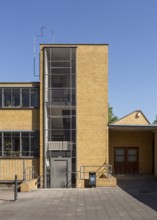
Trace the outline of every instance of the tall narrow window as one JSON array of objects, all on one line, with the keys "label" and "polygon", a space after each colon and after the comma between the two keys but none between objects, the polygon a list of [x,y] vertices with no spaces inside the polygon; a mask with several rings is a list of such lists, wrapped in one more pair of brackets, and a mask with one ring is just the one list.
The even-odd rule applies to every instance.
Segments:
[{"label": "tall narrow window", "polygon": [[20,156],[20,133],[19,132],[15,132],[13,133],[12,134],[12,155],[15,156]]},{"label": "tall narrow window", "polygon": [[38,88],[32,88],[31,91],[31,106],[34,107],[38,107],[39,105],[39,92]]},{"label": "tall narrow window", "polygon": [[27,132],[23,132],[22,135],[22,156],[29,156],[30,154],[30,153],[29,150],[30,152],[29,147],[30,143],[29,142],[29,133]]},{"label": "tall narrow window", "polygon": [[37,133],[31,133],[31,152],[32,156],[38,156],[39,154],[39,140],[38,142],[39,138],[39,134]]},{"label": "tall narrow window", "polygon": [[29,103],[30,99],[29,101],[29,90],[30,89],[26,88],[22,90],[22,106],[25,107],[29,107],[30,104]]},{"label": "tall narrow window", "polygon": [[18,88],[13,88],[12,93],[12,106],[17,106],[15,107],[20,106],[20,89]]},{"label": "tall narrow window", "polygon": [[10,107],[12,105],[11,102],[11,89],[7,89],[9,88],[5,89],[4,90],[4,106],[6,107]]},{"label": "tall narrow window", "polygon": [[5,132],[4,135],[4,141],[3,139],[4,143],[4,155],[7,156],[11,156],[12,154],[11,145],[12,147],[11,138],[11,133],[9,132]]}]

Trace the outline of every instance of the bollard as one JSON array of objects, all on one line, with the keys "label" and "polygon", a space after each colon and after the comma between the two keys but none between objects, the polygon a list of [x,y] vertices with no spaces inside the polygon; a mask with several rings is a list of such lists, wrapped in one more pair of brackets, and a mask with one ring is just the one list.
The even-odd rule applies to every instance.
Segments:
[{"label": "bollard", "polygon": [[14,201],[18,200],[17,199],[17,194],[18,188],[17,175],[15,175],[15,181],[14,194]]}]

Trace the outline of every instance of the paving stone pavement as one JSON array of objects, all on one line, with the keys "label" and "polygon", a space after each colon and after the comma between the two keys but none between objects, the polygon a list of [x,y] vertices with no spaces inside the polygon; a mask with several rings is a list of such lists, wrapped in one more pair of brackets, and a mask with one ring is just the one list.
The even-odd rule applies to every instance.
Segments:
[{"label": "paving stone pavement", "polygon": [[[130,219],[139,220],[157,220],[157,179],[127,179],[123,178],[118,180],[118,185],[120,186],[114,187],[97,188],[83,189],[44,189],[31,192],[27,193],[18,193],[18,199],[16,202],[10,201],[0,204],[0,220],[47,220],[118,220],[132,220]],[[1,198],[1,191],[0,196]],[[151,192],[147,193],[144,192]]]}]

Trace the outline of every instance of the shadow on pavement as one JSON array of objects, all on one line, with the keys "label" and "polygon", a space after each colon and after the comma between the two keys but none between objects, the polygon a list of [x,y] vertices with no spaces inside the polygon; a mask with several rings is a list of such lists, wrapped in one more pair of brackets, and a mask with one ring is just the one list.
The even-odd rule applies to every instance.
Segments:
[{"label": "shadow on pavement", "polygon": [[5,190],[0,190],[0,204],[5,203],[3,202],[7,202],[14,201],[14,192]]},{"label": "shadow on pavement", "polygon": [[114,176],[117,178],[117,185],[122,189],[135,198],[141,202],[145,204],[153,209],[157,211],[157,177],[155,177],[152,175],[118,175]]}]

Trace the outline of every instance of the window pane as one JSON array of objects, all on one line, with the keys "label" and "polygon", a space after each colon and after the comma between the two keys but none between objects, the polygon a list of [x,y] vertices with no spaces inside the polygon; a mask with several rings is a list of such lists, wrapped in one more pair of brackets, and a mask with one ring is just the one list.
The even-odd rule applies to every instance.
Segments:
[{"label": "window pane", "polygon": [[51,61],[50,64],[51,68],[56,67],[56,68],[61,67],[70,67],[70,61]]},{"label": "window pane", "polygon": [[116,149],[116,155],[124,155],[124,149]]},{"label": "window pane", "polygon": [[58,129],[54,129],[56,130],[49,130],[49,139],[47,140],[52,141],[70,141],[70,130]]},{"label": "window pane", "polygon": [[7,156],[11,156],[11,145],[12,147],[11,138],[11,134],[9,131],[8,133],[4,133],[4,155]]},{"label": "window pane", "polygon": [[129,156],[128,154],[128,162],[136,162],[137,161],[137,157],[138,156],[134,155]]},{"label": "window pane", "polygon": [[36,88],[32,88],[31,91],[31,106],[34,107],[39,107],[39,90]]},{"label": "window pane", "polygon": [[39,154],[39,134],[37,133],[31,133],[31,155],[34,156],[38,156]]},{"label": "window pane", "polygon": [[66,129],[70,129],[71,119],[69,118],[63,118],[63,127],[66,131]]},{"label": "window pane", "polygon": [[20,156],[20,133],[18,132],[14,133],[12,133],[12,155],[16,156]]},{"label": "window pane", "polygon": [[60,68],[51,68],[51,70],[50,74],[53,75],[69,75],[70,73],[70,68],[64,67]]},{"label": "window pane", "polygon": [[76,92],[74,88],[73,90],[67,89],[49,89],[48,92],[49,102],[51,102],[58,105],[66,105],[71,104],[69,103],[75,104],[75,92]]},{"label": "window pane", "polygon": [[15,87],[12,91],[12,106],[20,106],[20,89],[16,88]]},{"label": "window pane", "polygon": [[128,155],[137,155],[137,149],[128,149]]},{"label": "window pane", "polygon": [[70,48],[49,48],[45,49],[48,51],[48,60],[53,60],[54,62],[54,60],[58,61],[56,60],[65,61],[69,61],[70,59]]},{"label": "window pane", "polygon": [[75,88],[75,75],[69,76],[71,75],[49,75],[49,87],[56,88]]},{"label": "window pane", "polygon": [[29,156],[29,133],[22,133],[22,156]]},{"label": "window pane", "polygon": [[115,161],[118,162],[124,162],[124,156],[116,156]]},{"label": "window pane", "polygon": [[9,107],[11,106],[11,89],[4,89],[4,106]]},{"label": "window pane", "polygon": [[76,142],[76,130],[72,130],[72,141],[75,142]]},{"label": "window pane", "polygon": [[29,89],[22,89],[22,106],[25,107],[29,107]]}]

